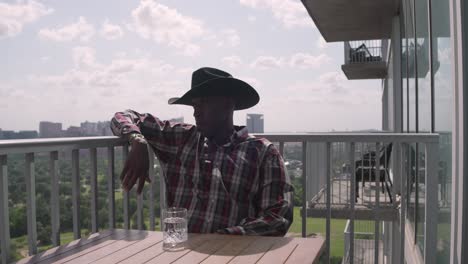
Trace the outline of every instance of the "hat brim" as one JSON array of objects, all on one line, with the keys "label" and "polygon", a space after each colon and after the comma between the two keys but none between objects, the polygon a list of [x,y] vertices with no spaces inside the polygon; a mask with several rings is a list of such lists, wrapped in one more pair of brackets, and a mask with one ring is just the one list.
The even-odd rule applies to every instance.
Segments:
[{"label": "hat brim", "polygon": [[259,101],[259,96],[255,89],[247,83],[241,80],[234,78],[216,78],[203,83],[199,87],[193,88],[184,94],[183,96],[169,99],[168,103],[170,104],[193,105],[193,99],[202,97],[219,96],[229,97],[235,99],[235,105],[234,110],[243,110],[255,106]]}]

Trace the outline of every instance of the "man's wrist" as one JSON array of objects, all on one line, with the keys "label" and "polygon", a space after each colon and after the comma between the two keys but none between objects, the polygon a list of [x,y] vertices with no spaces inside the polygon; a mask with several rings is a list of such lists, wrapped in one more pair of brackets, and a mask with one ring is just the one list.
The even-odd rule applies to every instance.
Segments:
[{"label": "man's wrist", "polygon": [[147,143],[145,138],[142,134],[138,133],[131,133],[130,135],[129,133],[128,140],[130,145],[132,145],[134,141],[145,144]]}]

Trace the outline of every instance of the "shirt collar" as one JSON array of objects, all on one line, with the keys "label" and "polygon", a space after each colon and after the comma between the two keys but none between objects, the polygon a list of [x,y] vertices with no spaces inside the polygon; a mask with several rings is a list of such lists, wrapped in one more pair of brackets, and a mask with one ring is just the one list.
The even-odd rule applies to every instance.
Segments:
[{"label": "shirt collar", "polygon": [[226,147],[237,144],[241,142],[246,140],[249,136],[248,134],[248,130],[246,126],[236,126],[235,125],[234,130],[229,142],[223,145],[225,147]]},{"label": "shirt collar", "polygon": [[[246,126],[234,126],[233,134],[230,137],[230,141],[222,145],[222,147],[230,147],[230,146],[238,144],[244,141],[249,137],[248,130]],[[208,139],[206,137],[205,139],[205,143],[207,143]]]}]

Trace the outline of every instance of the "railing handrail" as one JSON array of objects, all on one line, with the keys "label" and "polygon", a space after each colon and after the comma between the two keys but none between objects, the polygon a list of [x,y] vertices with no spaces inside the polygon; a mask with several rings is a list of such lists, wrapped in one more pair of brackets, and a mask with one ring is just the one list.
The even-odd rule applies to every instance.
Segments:
[{"label": "railing handrail", "polygon": [[98,147],[121,146],[126,144],[126,141],[114,136],[103,136],[101,137],[83,137],[61,138],[52,138],[30,139],[6,140],[0,140],[0,155],[16,153],[39,152],[43,151],[45,152],[53,150],[81,149]]},{"label": "railing handrail", "polygon": [[[436,133],[403,133],[373,132],[371,133],[256,133],[255,136],[259,137],[263,137],[273,142],[365,142],[379,142],[388,143],[392,142],[407,143],[437,143],[440,136]],[[102,137],[85,137],[63,138],[20,139],[18,140],[0,140],[0,154],[20,153],[46,151],[50,149],[58,150],[59,149],[83,149],[93,147],[123,146],[127,142],[115,136],[104,136]]]},{"label": "railing handrail", "polygon": [[356,142],[377,142],[388,143],[392,142],[399,143],[437,143],[439,140],[439,135],[436,133],[399,133],[378,132],[374,133],[273,133],[253,134],[258,137],[264,137],[273,142],[283,141],[286,142]]}]

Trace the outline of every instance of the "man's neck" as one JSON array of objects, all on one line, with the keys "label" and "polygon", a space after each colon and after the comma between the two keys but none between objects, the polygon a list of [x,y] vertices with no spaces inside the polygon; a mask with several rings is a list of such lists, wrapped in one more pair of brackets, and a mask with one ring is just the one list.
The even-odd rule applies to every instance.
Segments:
[{"label": "man's neck", "polygon": [[218,145],[220,146],[225,144],[229,142],[232,135],[234,131],[234,127],[235,126],[231,125],[223,129],[219,130],[219,133],[216,134],[209,138],[210,140],[214,142]]}]

